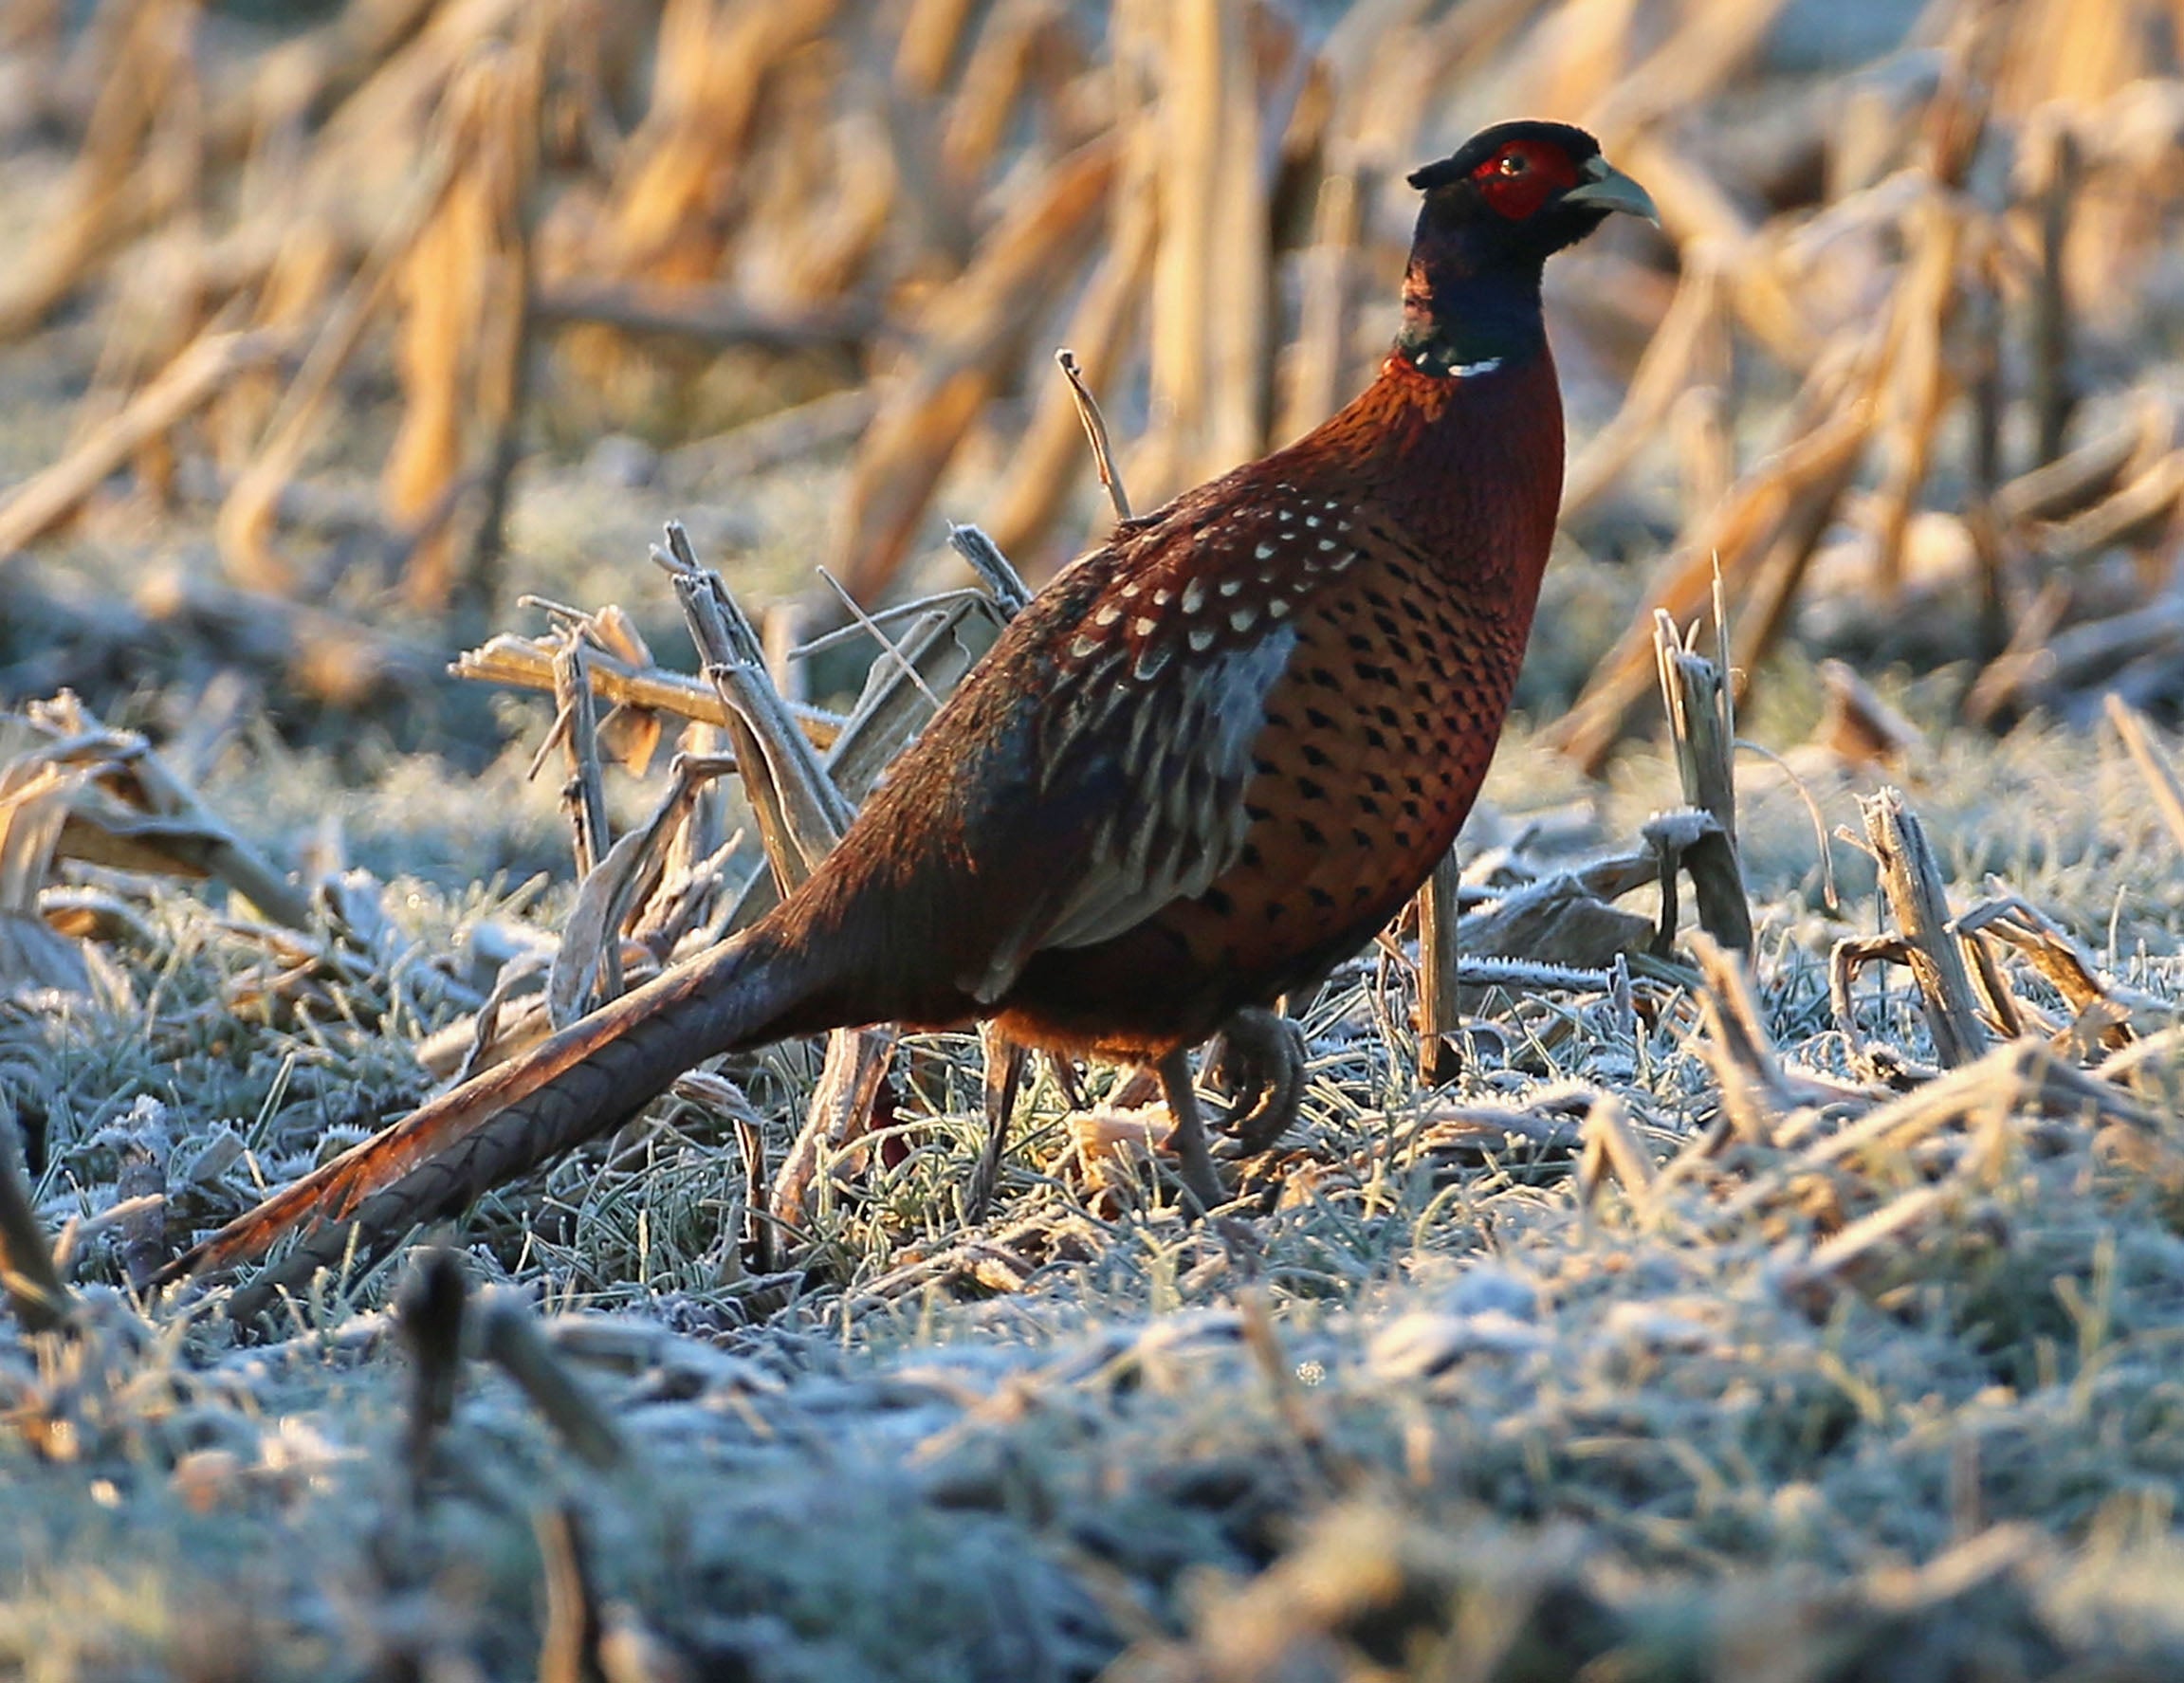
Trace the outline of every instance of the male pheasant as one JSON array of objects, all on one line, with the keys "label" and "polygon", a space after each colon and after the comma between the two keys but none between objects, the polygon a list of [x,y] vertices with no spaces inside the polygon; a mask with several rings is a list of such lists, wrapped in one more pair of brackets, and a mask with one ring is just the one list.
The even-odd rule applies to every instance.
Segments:
[{"label": "male pheasant", "polygon": [[1543,262],[1619,210],[1652,217],[1650,199],[1578,128],[1529,120],[1494,126],[1409,179],[1425,196],[1403,288],[1404,324],[1374,383],[1301,441],[1133,519],[1040,591],[895,765],[812,878],[759,924],[415,1112],[176,1258],[168,1278],[245,1260],[297,1226],[320,1226],[283,1272],[368,1249],[620,1124],[701,1059],[788,1036],[879,1021],[942,1026],[988,1017],[1020,1044],[1153,1065],[1170,1099],[1185,1186],[1204,1209],[1223,1198],[1191,1088],[1186,1052],[1224,1028],[1260,1088],[1275,1089],[1250,1144],[1263,1147],[1294,1112],[1295,1053],[1265,1009],[1359,949],[1423,883],[1471,809],[1500,731],[1524,650],[1557,511],[1565,449],[1559,395],[1540,312]]}]

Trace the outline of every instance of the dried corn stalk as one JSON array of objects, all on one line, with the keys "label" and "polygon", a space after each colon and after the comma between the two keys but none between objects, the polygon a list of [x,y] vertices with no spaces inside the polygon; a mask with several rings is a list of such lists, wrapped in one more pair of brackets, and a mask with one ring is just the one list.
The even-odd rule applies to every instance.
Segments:
[{"label": "dried corn stalk", "polygon": [[440,115],[456,163],[450,179],[404,256],[393,284],[400,323],[395,355],[405,404],[402,422],[382,472],[383,501],[390,522],[413,538],[404,593],[414,608],[444,609],[457,591],[457,533],[447,517],[465,472],[487,482],[492,505],[484,521],[484,544],[498,549],[499,505],[512,456],[529,336],[531,182],[536,171],[544,48],[537,27],[519,47],[483,57],[454,80]]}]

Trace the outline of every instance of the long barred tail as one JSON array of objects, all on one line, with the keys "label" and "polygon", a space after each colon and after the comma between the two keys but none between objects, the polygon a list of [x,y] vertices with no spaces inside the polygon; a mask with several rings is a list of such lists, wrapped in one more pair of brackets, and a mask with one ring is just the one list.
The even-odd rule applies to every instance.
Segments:
[{"label": "long barred tail", "polygon": [[373,1259],[416,1224],[458,1214],[486,1193],[620,1125],[693,1066],[709,1056],[777,1039],[811,992],[802,955],[785,946],[769,918],[729,942],[670,970],[522,1053],[442,1095],[262,1202],[171,1262],[153,1281],[160,1285],[254,1260],[289,1234],[304,1232],[303,1243],[236,1295],[232,1312],[246,1321],[269,1306],[278,1289],[301,1287],[320,1269]]}]

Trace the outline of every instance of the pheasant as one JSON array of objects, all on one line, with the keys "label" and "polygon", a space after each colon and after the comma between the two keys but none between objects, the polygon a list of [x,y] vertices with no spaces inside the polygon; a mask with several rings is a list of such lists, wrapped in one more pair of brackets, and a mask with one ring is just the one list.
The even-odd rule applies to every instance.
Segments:
[{"label": "pheasant", "polygon": [[1270,1006],[1357,951],[1413,895],[1455,840],[1496,744],[1525,648],[1558,508],[1565,446],[1559,394],[1540,309],[1543,263],[1620,211],[1654,218],[1650,198],[1576,127],[1520,120],[1493,126],[1408,179],[1424,195],[1402,292],[1403,325],[1374,382],[1303,439],[1120,526],[1038,593],[893,767],[812,877],[765,918],[355,1147],[174,1259],[167,1280],[248,1260],[287,1232],[314,1227],[282,1274],[367,1252],[620,1124],[702,1059],[795,1035],[883,1021],[935,1027],[988,1018],[1019,1044],[1153,1067],[1165,1089],[1184,1187],[1203,1211],[1224,1198],[1190,1078],[1188,1050],[1222,1033],[1253,1111],[1244,1145],[1263,1149],[1294,1116],[1302,1052]]}]

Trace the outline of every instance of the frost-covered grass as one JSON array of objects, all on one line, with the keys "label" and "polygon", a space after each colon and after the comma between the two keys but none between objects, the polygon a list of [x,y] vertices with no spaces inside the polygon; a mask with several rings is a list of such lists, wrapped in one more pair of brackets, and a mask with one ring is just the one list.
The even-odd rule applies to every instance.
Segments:
[{"label": "frost-covered grass", "polygon": [[[1743,818],[1762,1010],[1793,1080],[1835,1080],[1775,1115],[1775,1138],[1702,1152],[1720,1092],[1690,994],[1642,981],[1635,1020],[1605,994],[1488,999],[1456,1089],[1419,1091],[1406,965],[1373,956],[1312,1006],[1307,1116],[1233,1220],[1193,1228],[1135,1161],[1084,1161],[1088,1129],[1051,1077],[1032,1083],[989,1218],[966,1227],[962,1194],[981,1144],[976,1042],[950,1034],[904,1043],[892,1132],[836,1168],[789,1272],[752,1276],[736,1248],[743,1172],[727,1122],[680,1100],[619,1140],[497,1196],[453,1234],[476,1286],[518,1285],[623,1447],[603,1469],[497,1367],[475,1360],[421,1478],[406,1460],[410,1374],[381,1306],[406,1263],[295,1305],[284,1343],[238,1345],[217,1303],[135,1305],[118,1288],[123,1223],[100,1224],[133,1150],[165,1163],[169,1242],[219,1220],[424,1091],[410,1045],[475,997],[481,937],[566,906],[533,884],[466,887],[439,863],[377,891],[391,930],[367,965],[248,986],[279,955],[193,892],[113,878],[138,919],[101,943],[125,984],[103,1010],[0,1015],[0,1093],[33,1128],[41,1211],[70,1241],[86,1315],[73,1341],[0,1336],[0,1665],[38,1677],[535,1674],[545,1622],[541,1515],[576,1516],[611,1677],[1852,1677],[2162,1675],[2184,1661],[2184,1568],[2172,1495],[2184,1468],[2184,1132],[2174,1057],[2055,1096],[2017,1052],[1904,1097],[1857,1084],[1869,1042],[1932,1057],[1905,975],[1862,983],[1849,1037],[1826,1006],[1827,945],[1877,926],[1870,868],[1838,840],[1839,914],[1823,906],[1812,821],[1771,764],[1752,763]],[[1990,871],[2064,924],[2121,985],[2180,998],[2177,861],[2113,744],[2029,728],[1996,745],[1950,735],[1900,774],[1968,906]],[[474,785],[390,759],[376,787],[340,796],[359,853],[466,809],[480,860],[515,861],[550,848],[552,809],[498,762]],[[1505,746],[1481,844],[1545,812],[1557,848],[1617,841],[1673,793],[1663,759],[1637,752],[1589,804],[1517,735]],[[333,768],[260,741],[215,768],[212,802],[284,848],[335,798]],[[792,1046],[732,1066],[780,1155],[818,1060]],[[1581,1171],[1567,1143],[1605,1091],[1656,1172],[1650,1185]],[[1804,750],[1790,757],[1832,829],[1871,781]],[[2018,978],[2026,998],[2067,1017],[2046,984]]]}]

